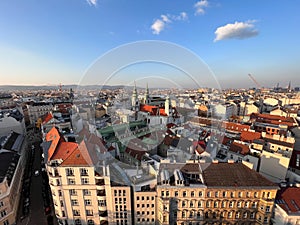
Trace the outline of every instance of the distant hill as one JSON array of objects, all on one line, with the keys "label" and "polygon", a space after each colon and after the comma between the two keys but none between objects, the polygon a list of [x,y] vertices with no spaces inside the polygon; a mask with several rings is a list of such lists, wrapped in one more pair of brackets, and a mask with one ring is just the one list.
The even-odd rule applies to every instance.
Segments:
[{"label": "distant hill", "polygon": [[[0,92],[15,91],[35,90],[55,90],[59,88],[58,86],[44,85],[39,86],[21,85],[0,85]],[[72,88],[73,90],[80,89],[92,90],[99,89],[111,89],[111,90],[115,89],[124,88],[124,87],[129,88],[133,88],[132,86],[116,85],[112,86],[108,85],[101,86],[103,85],[79,85],[81,86],[75,85],[63,85],[63,87],[61,87],[65,90],[68,90]]]}]

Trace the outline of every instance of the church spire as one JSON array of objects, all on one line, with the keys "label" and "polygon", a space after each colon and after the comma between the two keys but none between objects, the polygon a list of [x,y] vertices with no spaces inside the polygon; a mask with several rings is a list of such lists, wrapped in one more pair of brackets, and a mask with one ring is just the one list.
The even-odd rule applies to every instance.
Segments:
[{"label": "church spire", "polygon": [[136,85],[136,83],[134,80],[134,86],[132,96],[132,100],[131,98],[132,102],[131,103],[133,104],[131,105],[133,110],[137,110],[138,102],[138,97]]},{"label": "church spire", "polygon": [[149,104],[149,93],[148,82],[146,86],[145,97],[145,104]]}]

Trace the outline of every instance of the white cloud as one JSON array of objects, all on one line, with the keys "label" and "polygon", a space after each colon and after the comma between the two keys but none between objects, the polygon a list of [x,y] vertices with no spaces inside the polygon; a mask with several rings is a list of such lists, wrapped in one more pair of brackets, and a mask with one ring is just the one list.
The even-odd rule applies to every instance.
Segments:
[{"label": "white cloud", "polygon": [[188,19],[188,16],[186,12],[182,12],[178,15],[168,15],[172,20],[177,21],[184,21]]},{"label": "white cloud", "polygon": [[197,15],[204,14],[205,12],[205,8],[208,7],[209,4],[207,0],[201,0],[197,2],[197,4],[196,2],[194,6],[196,9],[195,15]]},{"label": "white cloud", "polygon": [[188,19],[188,16],[186,12],[182,12],[178,15],[171,15],[169,14],[165,15],[161,15],[161,17],[160,19],[156,19],[152,25],[151,26],[151,27],[153,34],[160,34],[161,31],[163,31],[168,23],[172,23],[174,21],[184,21]]},{"label": "white cloud", "polygon": [[87,0],[87,1],[89,4],[90,5],[96,6],[97,4],[97,0]]},{"label": "white cloud", "polygon": [[258,30],[255,29],[254,22],[256,21],[236,22],[232,24],[227,24],[218,28],[217,28],[215,32],[216,36],[214,40],[215,42],[218,41],[228,39],[244,39],[252,37],[258,35]]},{"label": "white cloud", "polygon": [[167,23],[171,22],[167,15],[161,15],[162,20],[166,23]]},{"label": "white cloud", "polygon": [[152,25],[151,27],[153,34],[158,34],[156,35],[160,34],[161,31],[164,30],[165,26],[165,22],[163,20],[159,19],[157,19]]}]

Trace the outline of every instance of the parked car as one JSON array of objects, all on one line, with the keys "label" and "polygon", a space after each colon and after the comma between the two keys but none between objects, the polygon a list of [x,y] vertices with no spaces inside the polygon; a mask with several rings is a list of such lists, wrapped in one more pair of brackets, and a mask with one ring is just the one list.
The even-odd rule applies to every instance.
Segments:
[{"label": "parked car", "polygon": [[34,175],[37,176],[39,175],[39,170],[35,170]]}]

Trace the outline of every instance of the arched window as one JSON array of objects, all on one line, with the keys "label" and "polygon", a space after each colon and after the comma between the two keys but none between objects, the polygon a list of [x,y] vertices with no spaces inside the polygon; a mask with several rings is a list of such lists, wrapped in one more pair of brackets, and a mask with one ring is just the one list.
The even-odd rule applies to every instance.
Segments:
[{"label": "arched window", "polygon": [[76,219],[75,221],[75,225],[81,225],[82,224],[80,219]]}]

